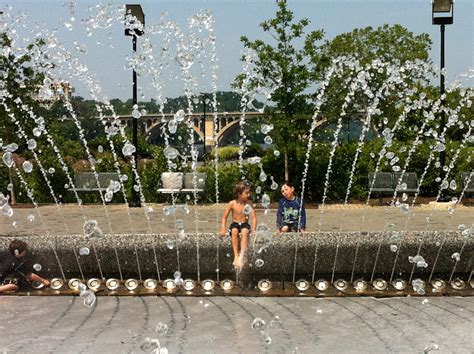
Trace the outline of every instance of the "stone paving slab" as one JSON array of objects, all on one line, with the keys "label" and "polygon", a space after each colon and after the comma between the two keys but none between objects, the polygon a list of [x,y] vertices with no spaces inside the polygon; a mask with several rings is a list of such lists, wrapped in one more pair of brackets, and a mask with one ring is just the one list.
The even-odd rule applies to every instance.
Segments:
[{"label": "stone paving slab", "polygon": [[[429,353],[472,353],[474,346],[473,326],[474,298],[470,297],[428,298],[327,298],[321,299],[307,298],[200,297],[186,298],[169,296],[163,297],[99,297],[93,307],[86,307],[80,297],[28,297],[2,296],[0,300],[0,351],[11,353],[137,353],[144,352],[139,348],[147,337],[158,339],[162,347],[169,353]],[[257,317],[265,321],[265,325],[258,329],[253,329],[252,324]],[[168,327],[166,333],[158,334],[156,328],[160,322]]]},{"label": "stone paving slab", "polygon": [[[47,205],[36,208],[14,207],[13,217],[0,216],[0,236],[21,236],[50,234],[55,235],[82,234],[83,220],[96,219],[104,233],[119,234],[131,234],[172,233],[176,219],[182,219],[187,230],[206,233],[218,233],[225,204],[189,206],[189,214],[178,209],[174,214],[164,215],[164,204],[148,204],[149,214],[146,208],[129,208],[125,205],[91,205],[79,206],[72,203],[61,206]],[[417,206],[406,212],[394,207],[366,207],[362,204],[345,206],[337,205],[326,205],[324,209],[307,208],[307,231],[381,231],[389,229],[405,231],[456,230],[461,223],[468,227],[474,223],[474,207],[459,206],[451,213],[445,205]],[[271,208],[266,212],[257,208],[258,223],[263,222],[275,230],[276,210]],[[28,215],[34,215],[34,221],[28,221]]]}]

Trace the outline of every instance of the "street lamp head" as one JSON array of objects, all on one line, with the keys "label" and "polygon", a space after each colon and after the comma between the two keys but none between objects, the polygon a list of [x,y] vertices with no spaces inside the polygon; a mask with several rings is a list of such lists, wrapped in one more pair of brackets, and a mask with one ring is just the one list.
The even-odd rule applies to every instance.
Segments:
[{"label": "street lamp head", "polygon": [[140,4],[134,5],[126,4],[125,25],[126,26],[125,33],[126,36],[139,36],[143,35],[144,31],[145,21],[145,16]]},{"label": "street lamp head", "polygon": [[451,24],[453,23],[454,4],[454,0],[432,0],[432,23],[436,25]]}]

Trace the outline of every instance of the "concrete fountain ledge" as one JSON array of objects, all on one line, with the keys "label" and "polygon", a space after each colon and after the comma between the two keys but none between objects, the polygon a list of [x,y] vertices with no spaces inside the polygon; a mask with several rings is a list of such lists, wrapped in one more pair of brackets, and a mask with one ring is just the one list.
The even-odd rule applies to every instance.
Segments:
[{"label": "concrete fountain ledge", "polygon": [[[370,278],[373,274],[385,278],[390,277],[393,269],[395,276],[409,276],[412,270],[417,277],[428,278],[431,273],[444,277],[449,277],[454,270],[454,275],[468,278],[472,270],[474,249],[472,236],[464,236],[459,232],[412,231],[408,232],[326,232],[299,234],[274,234],[270,246],[257,255],[253,248],[255,236],[251,237],[247,261],[241,272],[255,277],[286,281],[291,280],[295,276],[307,278],[332,275],[346,277],[353,272],[356,277]],[[100,278],[100,269],[105,277],[118,277],[120,268],[124,278],[138,278],[140,272],[143,279],[150,277],[170,278],[176,270],[180,270],[183,278],[211,277],[215,279],[218,270],[220,277],[235,277],[232,265],[232,252],[230,238],[222,238],[216,234],[189,234],[179,245],[175,234],[104,235],[101,239],[86,239],[83,235],[18,237],[29,244],[30,255],[26,262],[27,269],[33,270],[33,264],[41,264],[41,274],[48,277],[61,277],[60,264],[66,277],[79,277],[81,269],[84,276]],[[424,257],[427,267],[415,267],[407,258],[418,254]],[[13,237],[0,237],[0,257],[4,256]],[[79,255],[79,250],[86,247],[91,251],[89,255]],[[454,253],[460,253],[460,259],[457,263],[453,258]],[[259,267],[254,264],[259,258],[265,263]]]}]

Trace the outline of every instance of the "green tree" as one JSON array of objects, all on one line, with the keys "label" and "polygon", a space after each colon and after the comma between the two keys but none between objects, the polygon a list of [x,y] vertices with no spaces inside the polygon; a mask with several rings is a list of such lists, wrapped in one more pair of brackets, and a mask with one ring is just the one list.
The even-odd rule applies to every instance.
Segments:
[{"label": "green tree", "polygon": [[[428,34],[424,33],[417,35],[398,24],[391,26],[386,24],[375,29],[371,27],[359,28],[349,32],[338,35],[331,40],[327,40],[316,50],[313,46],[308,48],[312,63],[318,67],[313,72],[313,77],[316,81],[321,80],[321,73],[325,72],[335,58],[344,56],[356,59],[363,66],[378,60],[383,63],[391,64],[398,68],[404,65],[407,61],[425,63],[430,63],[429,54],[432,43]],[[399,91],[403,85],[421,90],[429,85],[429,78],[425,76],[419,76],[415,70],[404,70],[405,80],[401,83],[394,85],[394,90],[381,99],[378,107],[382,112],[374,120],[374,127],[380,127],[379,131],[383,130],[384,126],[379,120],[386,116],[392,124],[403,108],[398,104],[401,99],[398,95]],[[350,73],[345,73],[342,77],[333,79],[325,93],[327,101],[323,108],[323,113],[327,119],[334,119],[338,117],[347,92],[345,81]],[[370,87],[374,93],[388,78],[387,70],[369,69],[370,75]],[[361,109],[366,110],[371,100],[359,90],[352,100],[352,105],[347,108],[349,114]]]},{"label": "green tree", "polygon": [[[261,23],[260,27],[274,39],[270,44],[258,39],[253,42],[244,36],[240,38],[245,48],[255,51],[256,55],[254,62],[256,74],[251,77],[245,78],[245,74],[238,75],[233,86],[239,86],[246,78],[250,83],[249,88],[261,86],[272,89],[271,100],[275,103],[275,108],[271,110],[271,123],[275,126],[272,135],[275,143],[284,154],[285,179],[289,178],[288,154],[295,142],[301,141],[302,136],[308,131],[308,119],[305,113],[309,113],[309,106],[307,102],[308,95],[307,90],[312,83],[308,62],[309,47],[313,58],[317,58],[317,51],[314,46],[315,41],[322,40],[324,33],[321,29],[305,34],[305,29],[311,22],[305,18],[295,22],[293,12],[287,8],[286,2],[282,1],[278,3],[278,9],[274,18]],[[297,44],[301,44],[301,38],[303,42],[300,49]]]}]

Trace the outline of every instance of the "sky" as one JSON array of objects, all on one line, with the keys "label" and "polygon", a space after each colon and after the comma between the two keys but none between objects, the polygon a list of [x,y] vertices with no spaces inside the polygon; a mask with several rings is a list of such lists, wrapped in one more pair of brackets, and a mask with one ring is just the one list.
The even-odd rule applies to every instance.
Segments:
[{"label": "sky", "polygon": [[[36,23],[42,28],[54,30],[63,44],[74,52],[74,42],[82,44],[87,48],[87,53],[75,52],[99,82],[108,98],[128,99],[132,96],[131,71],[125,68],[126,58],[132,52],[131,37],[124,36],[122,24],[117,23],[106,29],[95,29],[89,38],[80,20],[95,15],[109,3],[114,8],[123,3],[115,1],[65,0],[0,0],[0,11],[8,11],[14,15],[20,11],[25,12],[29,18],[28,27]],[[243,34],[250,39],[267,39],[259,25],[262,21],[273,17],[276,10],[276,0],[138,0],[130,3],[140,3],[146,16],[146,27],[158,23],[163,12],[167,12],[166,19],[178,22],[185,32],[186,20],[200,10],[210,10],[214,17],[218,59],[220,68],[218,72],[218,90],[231,90],[230,85],[236,75],[243,71],[240,59],[243,47],[240,38]],[[439,27],[431,24],[431,0],[287,0],[288,6],[294,13],[296,20],[305,17],[311,21],[308,30],[324,29],[325,35],[324,39],[329,40],[342,33],[351,31],[355,28],[371,26],[375,28],[384,24],[401,24],[416,34],[428,33],[433,41],[430,57],[436,65],[440,62],[440,36]],[[448,73],[448,82],[454,78],[474,67],[474,0],[457,0],[455,3],[454,24],[446,27],[446,66]],[[182,81],[171,75],[164,82],[163,94],[167,97],[176,97],[183,94],[184,86]],[[147,101],[154,96],[154,91],[147,87],[150,78],[141,76],[138,84],[143,90],[144,96],[138,98]],[[72,81],[76,94],[89,99],[87,91],[81,84]],[[210,91],[209,79],[203,81],[198,89],[202,91]],[[65,23],[73,23],[72,31],[66,27]],[[474,86],[472,77],[465,85]],[[13,9],[7,10],[9,4]],[[71,16],[76,20],[71,22]]]}]

